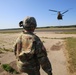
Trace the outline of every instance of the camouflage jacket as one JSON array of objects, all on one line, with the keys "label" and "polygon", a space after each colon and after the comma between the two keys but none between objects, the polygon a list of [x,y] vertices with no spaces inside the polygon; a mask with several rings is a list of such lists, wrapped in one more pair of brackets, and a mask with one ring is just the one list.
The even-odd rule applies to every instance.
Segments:
[{"label": "camouflage jacket", "polygon": [[[26,35],[27,34],[27,35],[31,35],[34,36],[35,39],[35,52],[34,55],[35,55],[36,61],[35,62],[37,61],[37,64],[33,65],[36,66],[36,65],[41,65],[43,70],[46,72],[47,72],[47,73],[50,72],[53,69],[51,68],[51,64],[47,56],[46,48],[44,46],[41,40],[40,39],[38,36],[32,33],[28,33],[29,32],[25,33],[24,32],[19,36],[14,45],[14,52],[17,57],[17,54],[20,52],[18,51],[18,53],[17,53],[17,50],[19,50],[20,49],[20,46],[17,45],[20,41],[21,38],[20,38],[22,34],[25,34]],[[18,46],[18,47],[17,46]],[[19,48],[18,47],[19,47]],[[17,49],[18,48],[18,49]]]},{"label": "camouflage jacket", "polygon": [[[19,36],[14,44],[14,52],[16,56],[17,54],[17,49],[18,51],[21,47],[17,45],[19,45],[21,40],[21,36],[24,36],[23,35],[23,34],[27,36],[29,35],[34,36],[35,42],[35,50],[36,48],[35,53],[36,54],[38,58],[45,56],[46,58],[47,54],[46,50],[42,42],[38,36],[32,33],[27,33],[29,32],[24,33],[24,32],[20,34],[20,36]],[[19,51],[19,53],[20,53],[20,52]]]}]

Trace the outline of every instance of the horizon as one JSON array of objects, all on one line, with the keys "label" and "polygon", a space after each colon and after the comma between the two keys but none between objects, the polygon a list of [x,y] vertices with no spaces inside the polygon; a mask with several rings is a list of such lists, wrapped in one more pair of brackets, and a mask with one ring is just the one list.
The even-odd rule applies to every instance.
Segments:
[{"label": "horizon", "polygon": [[[36,27],[36,29],[39,28],[48,28],[59,27],[61,28],[66,27],[76,27],[76,25],[65,25],[61,26],[57,25],[59,26],[46,26],[40,27]],[[23,27],[20,27],[16,28],[10,28],[0,29],[1,30],[7,30],[18,29],[23,29]]]}]

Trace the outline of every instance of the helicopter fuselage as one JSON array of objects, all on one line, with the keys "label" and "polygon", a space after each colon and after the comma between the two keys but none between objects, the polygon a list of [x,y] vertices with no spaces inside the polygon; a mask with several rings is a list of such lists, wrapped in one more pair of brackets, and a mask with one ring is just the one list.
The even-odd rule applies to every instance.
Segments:
[{"label": "helicopter fuselage", "polygon": [[59,11],[58,14],[57,18],[58,20],[62,20],[62,15]]},{"label": "helicopter fuselage", "polygon": [[64,15],[62,15],[69,11],[70,10],[67,10],[61,13],[61,11],[53,10],[49,9],[49,11],[57,12],[58,14],[57,13],[57,18],[58,20],[62,20]]}]

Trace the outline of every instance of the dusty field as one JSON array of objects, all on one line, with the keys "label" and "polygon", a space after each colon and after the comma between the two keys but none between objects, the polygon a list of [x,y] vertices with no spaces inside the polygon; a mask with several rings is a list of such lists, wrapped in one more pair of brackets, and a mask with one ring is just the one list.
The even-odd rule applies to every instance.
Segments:
[{"label": "dusty field", "polygon": [[[58,34],[47,32],[43,33],[45,32],[37,32],[36,35],[37,35],[42,39],[40,40],[44,41],[44,44],[47,50],[48,54],[48,58],[49,58],[52,65],[53,73],[53,75],[70,75],[68,69],[67,64],[68,66],[67,60],[65,55],[64,40],[63,38],[70,37],[76,37],[76,35],[72,34]],[[13,49],[13,45],[16,39],[19,35],[19,33],[13,33],[15,34],[10,33],[12,34],[0,34],[0,50],[12,50]],[[15,60],[16,60],[15,56],[14,56],[13,52],[3,52],[5,53],[0,52],[0,62],[1,64],[8,63],[15,68],[16,68]],[[12,75],[14,74],[10,74],[6,72],[0,67],[0,75]],[[41,75],[47,75],[41,68],[40,72],[41,70]],[[28,75],[23,73],[21,74],[18,75]]]}]

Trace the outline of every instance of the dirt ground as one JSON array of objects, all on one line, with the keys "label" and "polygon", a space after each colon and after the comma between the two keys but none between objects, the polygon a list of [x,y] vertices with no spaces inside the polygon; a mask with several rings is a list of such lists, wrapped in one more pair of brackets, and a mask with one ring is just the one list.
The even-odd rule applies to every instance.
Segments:
[{"label": "dirt ground", "polygon": [[[52,65],[52,67],[53,75],[70,75],[70,73],[69,73],[67,65],[68,65],[67,60],[65,54],[64,50],[65,52],[64,44],[64,38],[69,37],[76,37],[76,35],[74,34],[57,34],[49,32],[37,32],[34,34],[38,35],[43,42],[43,43],[45,46],[47,50],[48,56],[49,59]],[[13,45],[16,39],[19,35],[19,33],[13,33],[15,34],[10,33],[12,34],[0,34],[0,49],[11,50],[13,49]],[[1,64],[5,64],[8,63],[9,64],[16,69],[17,69],[16,64],[16,59],[13,52],[8,52],[10,51],[6,52],[0,53],[0,62]],[[8,73],[5,71],[0,67],[0,75],[16,75],[16,74],[13,74]],[[48,75],[41,69],[40,69],[41,75]],[[17,74],[17,75],[28,75],[24,73],[20,74]]]}]

